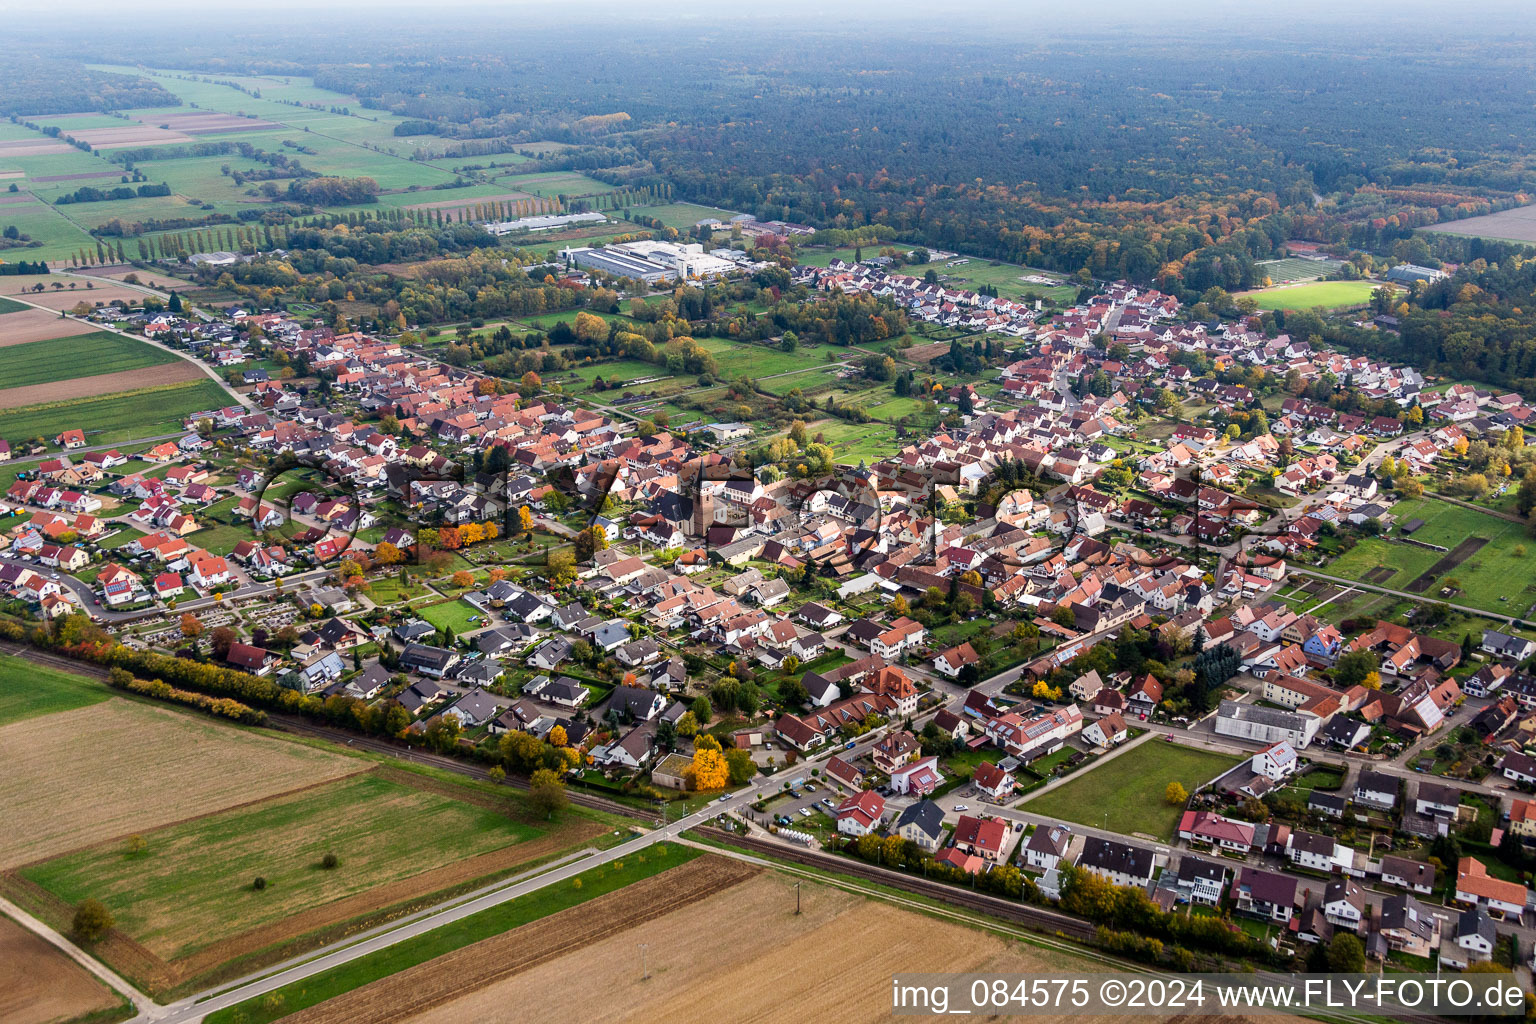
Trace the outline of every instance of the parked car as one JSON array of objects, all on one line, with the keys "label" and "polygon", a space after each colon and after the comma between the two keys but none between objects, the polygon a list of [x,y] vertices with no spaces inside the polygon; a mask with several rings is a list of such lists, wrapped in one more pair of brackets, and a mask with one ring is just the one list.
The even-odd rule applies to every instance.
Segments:
[{"label": "parked car", "polygon": [[955,804],[953,809],[957,811],[968,811],[968,804]]}]

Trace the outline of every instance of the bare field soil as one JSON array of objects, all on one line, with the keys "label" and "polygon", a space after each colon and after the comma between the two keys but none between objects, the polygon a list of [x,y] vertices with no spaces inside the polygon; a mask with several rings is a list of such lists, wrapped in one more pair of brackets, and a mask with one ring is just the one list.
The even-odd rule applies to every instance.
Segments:
[{"label": "bare field soil", "polygon": [[91,144],[94,148],[101,149],[123,148],[140,146],[192,142],[192,137],[177,131],[169,131],[153,126],[140,124],[116,127],[89,129],[68,132],[72,137]]},{"label": "bare field soil", "polygon": [[115,269],[80,271],[79,273],[102,279],[120,282],[127,276],[134,276],[140,285],[153,288],[185,290],[198,287],[191,282],[168,275],[151,272],[130,267],[124,268],[120,267]]},{"label": "bare field soil", "polygon": [[1536,242],[1536,206],[1524,206],[1476,217],[1436,224],[1426,229],[1437,233],[1530,242]]},{"label": "bare field soil", "polygon": [[104,374],[0,390],[0,409],[20,408],[83,398],[97,397],[115,392],[154,387],[207,378],[205,372],[198,366],[184,359],[172,362],[123,372]]},{"label": "bare field soil", "polygon": [[0,788],[0,818],[7,826],[0,834],[0,869],[16,867],[95,843],[158,827],[366,770],[369,763],[115,697],[97,705],[18,722],[0,729],[0,748],[6,768],[6,785]]},{"label": "bare field soil", "polygon": [[[414,1016],[399,1018],[414,1024],[500,1024],[507,1019],[507,1006],[517,1006],[519,1021],[639,1022],[700,1020],[700,1007],[718,1004],[724,994],[732,1022],[802,1022],[813,1005],[817,1024],[887,1021],[891,1018],[891,974],[903,972],[1061,972],[1100,969],[1066,954],[1033,947],[827,887],[806,884],[802,890],[803,914],[795,917],[793,880],[766,872],[743,884],[667,914],[644,928],[650,980],[641,981],[636,943],[641,933],[610,930],[604,939]],[[581,985],[568,984],[579,973]]]},{"label": "bare field soil", "polygon": [[7,918],[0,917],[0,1019],[10,1024],[51,1024],[112,1008],[118,1004],[118,998],[92,975],[51,944]]},{"label": "bare field soil", "polygon": [[44,138],[35,141],[31,140],[17,140],[0,142],[0,157],[10,156],[14,157],[61,154],[75,151],[74,147],[66,143]]},{"label": "bare field soil", "polygon": [[[70,310],[83,301],[91,306],[121,302],[132,304],[142,303],[146,293],[114,283],[110,283],[87,289],[84,281],[67,278],[65,288],[59,290],[49,289],[40,293],[28,293],[23,296],[29,301],[56,311]],[[21,291],[10,291],[6,294],[19,295]],[[68,287],[69,282],[77,285],[72,289]]]},{"label": "bare field soil", "polygon": [[276,122],[260,119],[254,119],[226,113],[209,112],[159,115],[153,118],[139,118],[140,124],[165,125],[168,130],[189,134],[204,134],[246,130],[263,130],[281,127]]},{"label": "bare field soil", "polygon": [[4,315],[0,320],[0,348],[16,345],[93,333],[97,328],[72,319],[61,318],[56,313],[45,310],[29,309]]},{"label": "bare field soil", "polygon": [[[583,1001],[582,991],[607,1001],[587,972],[604,970],[592,946],[610,934],[624,933],[646,923],[685,915],[697,920],[695,904],[734,888],[757,873],[758,869],[727,857],[705,856],[620,890],[442,956],[284,1018],[285,1024],[375,1024],[412,1019],[412,1014],[426,1014],[428,1018],[455,1022],[467,1019],[457,1012],[436,1016],[462,1002],[462,991],[483,984],[498,990],[503,979],[514,978],[541,964],[564,963],[555,990],[515,985],[522,1003],[501,1001],[495,1011],[494,1020],[508,1021],[508,1007],[517,1006],[516,1020],[532,1019],[545,1006],[552,1011],[569,999]],[[711,928],[709,959],[721,942],[718,930]],[[633,968],[633,946],[626,940],[626,963]],[[712,923],[749,920],[730,916],[712,919]],[[585,1019],[579,1014],[560,1018],[564,1021]],[[573,974],[568,958],[575,959],[577,972]],[[646,934],[660,937],[653,927]]]}]

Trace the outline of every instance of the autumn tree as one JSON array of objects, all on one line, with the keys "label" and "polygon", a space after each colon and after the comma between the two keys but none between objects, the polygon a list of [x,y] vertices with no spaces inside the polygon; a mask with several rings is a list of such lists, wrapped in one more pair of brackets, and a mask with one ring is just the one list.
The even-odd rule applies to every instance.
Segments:
[{"label": "autumn tree", "polygon": [[399,564],[404,560],[404,556],[398,546],[389,542],[382,542],[375,547],[374,556],[375,563],[385,566],[391,566]]},{"label": "autumn tree", "polygon": [[546,559],[545,576],[553,585],[563,585],[572,582],[576,577],[576,558],[573,551],[562,548],[549,551]]},{"label": "autumn tree", "polygon": [[1187,802],[1189,795],[1186,789],[1178,780],[1168,782],[1164,792],[1164,799],[1168,804],[1178,806]]},{"label": "autumn tree", "polygon": [[452,577],[452,583],[455,588],[466,589],[474,585],[474,574],[467,570],[459,570],[454,573]]},{"label": "autumn tree", "polygon": [[215,657],[221,660],[227,658],[231,645],[237,641],[238,636],[234,630],[227,626],[220,626],[211,631],[210,636],[212,650]]},{"label": "autumn tree", "polygon": [[530,534],[532,533],[535,527],[535,517],[529,506],[525,505],[518,508],[518,524],[520,532]]},{"label": "autumn tree", "polygon": [[549,732],[547,736],[548,743],[556,747],[564,747],[568,745],[568,734],[562,725],[555,725]]},{"label": "autumn tree", "polygon": [[104,936],[115,925],[115,920],[109,909],[99,899],[87,898],[77,905],[72,924],[74,935],[87,942],[95,942]]},{"label": "autumn tree", "polygon": [[547,819],[551,819],[566,807],[568,800],[564,783],[556,772],[548,769],[538,769],[532,773],[527,798],[531,807]]},{"label": "autumn tree", "polygon": [[537,395],[542,389],[542,380],[536,372],[529,370],[522,375],[519,384],[521,394],[525,397]]},{"label": "autumn tree", "polygon": [[701,791],[711,791],[723,789],[729,780],[729,767],[718,740],[705,734],[695,740],[695,751],[691,764],[686,773],[691,780],[695,789]]},{"label": "autumn tree", "polygon": [[185,612],[180,618],[180,628],[182,636],[189,640],[194,640],[203,634],[205,628],[196,615],[190,612]]}]

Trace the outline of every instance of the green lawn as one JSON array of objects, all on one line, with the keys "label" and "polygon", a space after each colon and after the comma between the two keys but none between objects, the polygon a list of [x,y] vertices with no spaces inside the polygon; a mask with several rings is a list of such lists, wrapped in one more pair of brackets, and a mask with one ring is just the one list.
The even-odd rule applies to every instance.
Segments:
[{"label": "green lawn", "polygon": [[633,215],[641,215],[656,218],[666,226],[684,230],[691,228],[701,220],[712,219],[728,222],[738,212],[689,203],[672,203],[662,205],[633,208]]},{"label": "green lawn", "polygon": [[1027,811],[1102,828],[1128,835],[1141,833],[1166,841],[1173,839],[1182,807],[1170,806],[1163,798],[1168,783],[1177,780],[1191,793],[1237,763],[1235,758],[1152,739],[1074,776],[1070,781],[1022,805]]},{"label": "green lawn", "polygon": [[0,390],[96,375],[122,372],[178,361],[178,356],[135,339],[108,332],[34,342],[8,347],[0,364]]},{"label": "green lawn", "polygon": [[233,403],[228,393],[211,379],[67,401],[28,406],[0,412],[0,436],[13,439],[40,436],[50,438],[67,429],[80,428],[86,432],[89,445],[104,444],[172,433],[181,429],[183,417],[194,412],[219,408]]},{"label": "green lawn", "polygon": [[30,307],[24,304],[8,298],[0,297],[0,314],[12,313],[29,309]]},{"label": "green lawn", "polygon": [[1242,293],[1237,297],[1253,297],[1262,310],[1303,310],[1317,307],[1340,308],[1363,305],[1370,301],[1371,292],[1381,285],[1368,281],[1327,281],[1308,284],[1278,287]]},{"label": "green lawn", "polygon": [[445,602],[417,608],[416,612],[420,617],[439,629],[450,628],[456,635],[482,627],[486,622],[469,622],[470,616],[479,616],[483,618],[483,614],[461,600],[451,600]]},{"label": "green lawn", "polygon": [[96,680],[44,667],[24,659],[0,655],[0,726],[25,719],[88,706],[106,700],[112,692]]},{"label": "green lawn", "polygon": [[[121,929],[166,957],[184,955],[227,936],[445,864],[486,853],[540,835],[540,831],[484,808],[398,783],[374,774],[363,774],[314,789],[187,821],[144,834],[147,846],[141,855],[118,849],[87,848],[25,869],[27,877],[71,904],[92,896],[108,904]],[[328,871],[319,865],[326,852],[335,852],[342,864]],[[267,879],[268,889],[257,893],[250,884],[257,875]]]},{"label": "green lawn", "polygon": [[661,842],[630,858],[579,874],[580,886],[570,879],[504,903],[332,969],[277,989],[275,999],[265,996],[211,1013],[206,1024],[264,1024],[466,946],[581,904],[692,860],[702,852],[697,849]]}]

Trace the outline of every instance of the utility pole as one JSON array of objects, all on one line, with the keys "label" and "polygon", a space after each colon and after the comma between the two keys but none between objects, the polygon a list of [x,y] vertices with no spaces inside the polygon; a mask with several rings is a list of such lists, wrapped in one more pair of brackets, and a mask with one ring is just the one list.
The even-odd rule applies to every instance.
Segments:
[{"label": "utility pole", "polygon": [[801,914],[801,882],[797,880],[795,884],[796,900],[796,908],[795,913],[797,916]]},{"label": "utility pole", "polygon": [[637,943],[641,956],[642,962],[642,981],[648,980],[649,976],[646,956],[646,952],[648,948],[648,943]]}]

